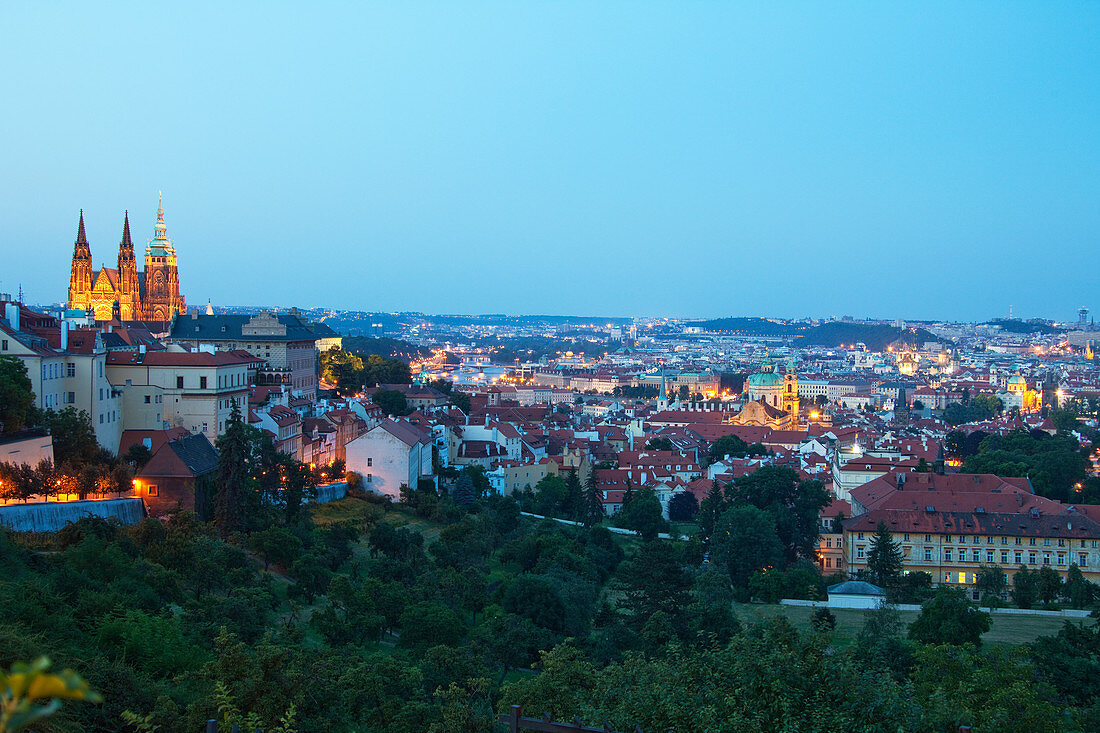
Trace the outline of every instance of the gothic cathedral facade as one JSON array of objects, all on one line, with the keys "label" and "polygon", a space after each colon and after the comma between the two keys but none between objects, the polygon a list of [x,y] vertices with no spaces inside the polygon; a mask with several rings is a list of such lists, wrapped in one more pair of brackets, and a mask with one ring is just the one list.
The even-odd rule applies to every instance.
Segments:
[{"label": "gothic cathedral facade", "polygon": [[68,299],[68,309],[92,311],[96,321],[121,320],[170,321],[176,314],[186,312],[185,300],[180,292],[176,250],[166,233],[162,203],[159,201],[153,239],[146,246],[144,272],[138,272],[127,212],[124,217],[123,232],[115,268],[93,269],[92,258],[81,211],[72,261]]}]

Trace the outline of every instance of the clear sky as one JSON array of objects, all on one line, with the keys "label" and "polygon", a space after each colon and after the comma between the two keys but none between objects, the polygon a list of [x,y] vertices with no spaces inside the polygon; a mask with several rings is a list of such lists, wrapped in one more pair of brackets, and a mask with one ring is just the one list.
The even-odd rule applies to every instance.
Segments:
[{"label": "clear sky", "polygon": [[13,292],[21,281],[31,303],[63,300],[79,210],[83,207],[95,262],[113,266],[126,208],[139,243],[151,237],[157,190],[163,188],[168,230],[178,248],[183,290],[190,304],[274,304],[376,310],[696,316],[749,315],[983,319],[1008,314],[1069,319],[1078,307],[1100,305],[1100,2],[528,2],[66,3],[5,1],[0,14],[0,290]]}]

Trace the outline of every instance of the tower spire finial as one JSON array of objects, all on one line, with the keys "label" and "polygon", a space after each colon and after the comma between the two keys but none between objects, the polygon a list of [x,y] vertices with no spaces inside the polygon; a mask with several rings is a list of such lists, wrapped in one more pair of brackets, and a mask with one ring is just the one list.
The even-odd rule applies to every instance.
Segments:
[{"label": "tower spire finial", "polygon": [[78,231],[76,243],[79,244],[86,244],[87,242],[85,231],[85,226],[83,216],[83,211],[81,208],[79,219]]},{"label": "tower spire finial", "polygon": [[129,246],[132,250],[132,242],[129,224],[128,221],[128,209],[124,213],[124,227],[122,243],[123,246]]}]

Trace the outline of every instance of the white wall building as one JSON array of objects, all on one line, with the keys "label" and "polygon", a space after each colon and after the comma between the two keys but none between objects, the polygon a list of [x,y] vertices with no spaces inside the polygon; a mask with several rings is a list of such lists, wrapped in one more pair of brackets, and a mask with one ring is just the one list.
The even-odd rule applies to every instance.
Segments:
[{"label": "white wall building", "polygon": [[346,468],[362,476],[364,488],[399,500],[402,484],[414,489],[421,477],[432,477],[432,441],[429,433],[408,422],[387,419],[380,424],[346,444]]}]

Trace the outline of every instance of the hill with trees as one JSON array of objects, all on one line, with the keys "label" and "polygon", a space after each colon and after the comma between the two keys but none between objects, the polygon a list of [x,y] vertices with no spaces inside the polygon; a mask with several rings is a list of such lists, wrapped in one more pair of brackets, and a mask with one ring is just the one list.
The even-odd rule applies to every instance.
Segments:
[{"label": "hill with trees", "polygon": [[[129,527],[87,518],[53,535],[0,534],[0,668],[47,654],[57,666],[74,668],[104,700],[66,704],[50,721],[51,730],[200,731],[206,718],[286,732],[493,732],[495,715],[513,703],[562,719],[648,730],[952,730],[962,723],[997,731],[1095,730],[1100,719],[1100,631],[1075,623],[1029,646],[980,648],[955,635],[959,617],[971,614],[966,599],[942,596],[909,632],[887,611],[871,614],[857,641],[838,634],[823,613],[810,630],[800,631],[784,618],[749,624],[739,619],[734,597],[819,593],[825,581],[807,559],[815,546],[820,483],[800,481],[786,469],[760,470],[730,487],[716,484],[696,517],[701,531],[688,542],[615,536],[589,511],[592,486],[563,476],[518,499],[488,494],[485,477],[468,468],[443,492],[429,482],[403,489],[400,505],[353,489],[351,497],[319,507],[267,493],[271,456],[251,433],[238,429],[219,445],[223,458],[213,490],[211,522],[185,511]],[[580,518],[579,527],[523,517],[519,506],[528,499]],[[632,521],[651,526],[653,498],[637,490]]]}]

